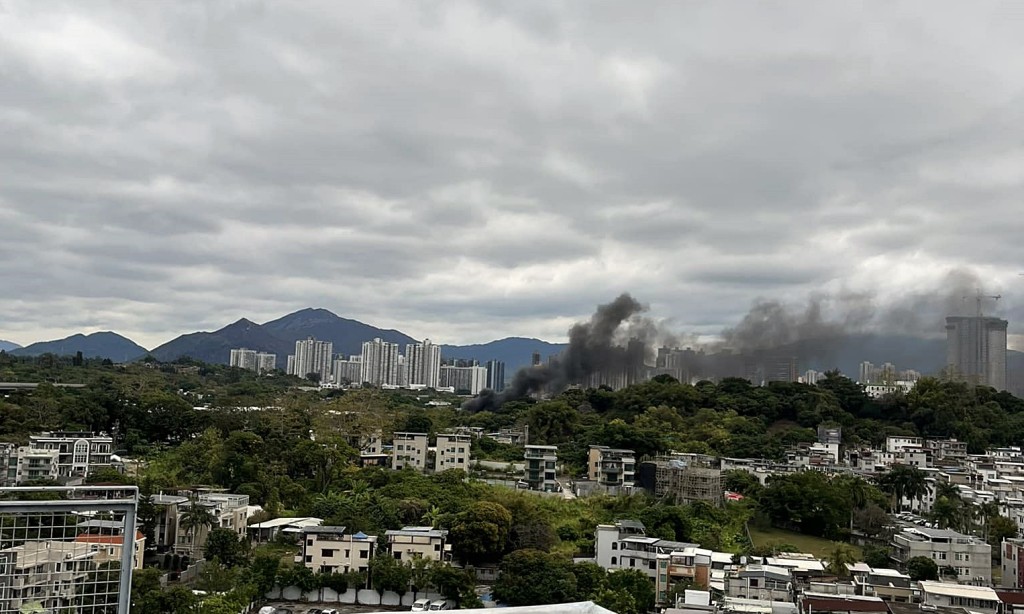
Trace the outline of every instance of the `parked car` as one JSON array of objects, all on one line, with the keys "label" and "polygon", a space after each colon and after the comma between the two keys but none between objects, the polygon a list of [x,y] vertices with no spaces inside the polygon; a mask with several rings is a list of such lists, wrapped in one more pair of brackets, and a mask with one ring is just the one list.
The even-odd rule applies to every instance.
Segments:
[{"label": "parked car", "polygon": [[312,608],[305,613],[308,614],[323,614],[323,610],[319,608]]},{"label": "parked car", "polygon": [[276,608],[273,606],[263,606],[258,612],[258,614],[274,614]]},{"label": "parked car", "polygon": [[410,611],[427,611],[430,605],[430,600],[421,598],[414,601]]},{"label": "parked car", "polygon": [[450,609],[446,600],[437,600],[430,602],[429,611],[437,611],[446,610]]},{"label": "parked car", "polygon": [[339,612],[337,609],[330,608],[326,609],[322,609],[321,614],[339,614]]}]

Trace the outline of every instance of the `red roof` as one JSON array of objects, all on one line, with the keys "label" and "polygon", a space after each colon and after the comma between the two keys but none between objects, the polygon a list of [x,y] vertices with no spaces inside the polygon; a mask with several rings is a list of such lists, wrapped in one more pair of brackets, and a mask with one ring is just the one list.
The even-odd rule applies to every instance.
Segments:
[{"label": "red roof", "polygon": [[802,609],[804,613],[831,612],[889,612],[888,608],[885,602],[880,600],[850,599],[834,598],[816,598],[804,598],[802,601]]},{"label": "red roof", "polygon": [[1014,591],[1002,591],[999,590],[995,591],[1001,602],[1005,604],[1020,605],[1024,605],[1024,592]]},{"label": "red roof", "polygon": [[[116,545],[121,545],[123,542],[123,536],[119,535],[105,535],[87,534],[81,534],[76,537],[75,541],[81,543],[109,544]],[[144,535],[140,532],[136,532],[136,541],[144,539]]]}]

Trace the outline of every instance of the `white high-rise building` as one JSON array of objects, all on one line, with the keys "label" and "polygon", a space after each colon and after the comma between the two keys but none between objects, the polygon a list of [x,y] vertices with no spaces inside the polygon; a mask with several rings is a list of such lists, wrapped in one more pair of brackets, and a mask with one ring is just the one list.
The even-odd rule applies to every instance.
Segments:
[{"label": "white high-rise building", "polygon": [[369,383],[376,386],[389,385],[396,386],[400,384],[399,377],[399,346],[395,343],[384,342],[380,338],[376,338],[372,341],[364,342],[362,346],[362,357],[360,381]]},{"label": "white high-rise building", "polygon": [[334,360],[334,368],[333,379],[334,383],[339,384],[349,383],[358,385],[362,383],[361,376],[361,356],[357,355],[353,355],[348,360],[340,359]]},{"label": "white high-rise building", "polygon": [[815,385],[822,376],[822,374],[815,370],[809,370],[804,373],[803,379],[803,383],[811,385]]},{"label": "white high-rise building", "polygon": [[287,375],[295,375],[295,355],[287,355],[286,372]]},{"label": "white high-rise building", "polygon": [[457,392],[467,393],[473,395],[478,395],[487,385],[487,368],[480,366],[457,367],[453,366],[441,366],[441,372],[440,383],[441,387],[451,387]]},{"label": "white high-rise building", "polygon": [[300,377],[305,377],[312,372],[318,374],[322,383],[330,380],[332,365],[333,344],[329,341],[320,341],[310,336],[308,339],[296,341],[295,346],[294,374]]},{"label": "white high-rise building", "polygon": [[256,371],[258,366],[257,359],[257,352],[246,348],[230,349],[230,355],[229,366],[241,368]]},{"label": "white high-rise building", "polygon": [[437,388],[439,384],[441,360],[440,346],[433,344],[429,339],[425,339],[422,343],[406,345],[406,361],[408,369],[408,385],[413,386],[424,386],[430,388]]},{"label": "white high-rise building", "polygon": [[276,370],[276,354],[261,352],[256,354],[257,372],[262,374]]}]

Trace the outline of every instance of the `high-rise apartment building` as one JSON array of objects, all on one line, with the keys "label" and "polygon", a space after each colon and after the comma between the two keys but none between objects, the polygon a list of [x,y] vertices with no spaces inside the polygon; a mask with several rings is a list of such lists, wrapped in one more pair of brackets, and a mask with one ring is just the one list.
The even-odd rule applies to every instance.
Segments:
[{"label": "high-rise apartment building", "polygon": [[286,365],[286,375],[295,375],[295,355],[288,355]]},{"label": "high-rise apartment building", "polygon": [[229,366],[241,368],[262,373],[273,371],[276,367],[276,355],[272,353],[259,352],[245,348],[239,348],[230,350]]},{"label": "high-rise apartment building", "polygon": [[440,387],[451,387],[458,393],[474,395],[478,394],[486,387],[487,377],[487,368],[479,366],[458,367],[454,366],[441,366]]},{"label": "high-rise apartment building", "polygon": [[500,392],[504,390],[505,384],[505,362],[496,360],[491,360],[486,363],[486,388],[496,392]]},{"label": "high-rise apartment building", "polygon": [[321,382],[330,381],[332,365],[333,343],[329,341],[321,341],[309,336],[307,340],[298,340],[295,344],[294,374],[300,377],[306,377],[312,373],[318,374]]},{"label": "high-rise apartment building", "polygon": [[230,350],[229,366],[241,368],[254,371],[257,370],[257,351],[244,348],[239,348]]},{"label": "high-rise apartment building", "polygon": [[361,367],[362,365],[361,356],[355,355],[346,360],[340,358],[334,361],[333,381],[337,384],[361,384]]},{"label": "high-rise apartment building", "polygon": [[276,370],[276,354],[272,353],[260,352],[256,354],[257,372],[262,374]]},{"label": "high-rise apartment building", "polygon": [[369,383],[376,386],[389,385],[400,385],[399,370],[399,344],[386,342],[377,337],[373,341],[364,342],[362,346],[360,381]]},{"label": "high-rise apartment building", "polygon": [[433,344],[429,339],[425,339],[422,343],[406,345],[406,364],[408,372],[408,386],[424,386],[428,388],[437,388],[439,383],[441,360],[440,346]]},{"label": "high-rise apartment building", "polygon": [[990,386],[999,390],[1006,390],[1007,321],[993,317],[970,317],[956,316],[946,318],[947,344],[947,368],[954,379],[978,385]]}]

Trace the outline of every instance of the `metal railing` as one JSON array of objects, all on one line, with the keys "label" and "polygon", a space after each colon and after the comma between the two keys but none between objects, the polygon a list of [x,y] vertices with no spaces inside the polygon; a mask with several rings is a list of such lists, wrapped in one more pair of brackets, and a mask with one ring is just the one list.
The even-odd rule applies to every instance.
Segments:
[{"label": "metal railing", "polygon": [[[136,561],[136,520],[138,493],[135,487],[86,486],[82,487],[0,487],[0,614],[75,612],[79,614],[129,614],[132,571]],[[105,520],[102,524],[90,520]]]}]

